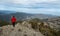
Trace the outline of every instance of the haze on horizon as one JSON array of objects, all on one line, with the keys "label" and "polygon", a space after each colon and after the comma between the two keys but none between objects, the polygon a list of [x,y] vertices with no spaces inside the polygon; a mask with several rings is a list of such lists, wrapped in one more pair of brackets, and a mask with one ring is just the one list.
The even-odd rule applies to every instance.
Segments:
[{"label": "haze on horizon", "polygon": [[0,10],[8,10],[21,12],[30,13],[41,13],[46,14],[59,15],[60,17],[60,0],[0,0]]}]

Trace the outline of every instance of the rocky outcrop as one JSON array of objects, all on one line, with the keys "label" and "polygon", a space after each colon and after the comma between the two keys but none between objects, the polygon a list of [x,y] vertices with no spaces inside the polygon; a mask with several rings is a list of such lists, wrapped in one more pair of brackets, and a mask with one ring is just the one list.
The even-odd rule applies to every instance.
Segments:
[{"label": "rocky outcrop", "polygon": [[38,32],[31,28],[25,26],[19,23],[17,24],[16,25],[14,29],[12,26],[13,25],[7,25],[0,28],[0,36],[45,36],[43,35],[39,32]]}]

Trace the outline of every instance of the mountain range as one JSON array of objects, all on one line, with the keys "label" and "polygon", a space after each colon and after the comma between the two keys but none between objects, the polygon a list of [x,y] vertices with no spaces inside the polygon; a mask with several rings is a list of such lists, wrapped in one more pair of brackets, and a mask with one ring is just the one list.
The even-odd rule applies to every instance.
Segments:
[{"label": "mountain range", "polygon": [[57,16],[45,14],[31,14],[22,12],[10,11],[4,10],[0,10],[0,20],[3,21],[10,21],[11,17],[14,16],[17,18],[17,21],[20,20],[33,19],[34,18],[45,19],[50,18],[57,17]]},{"label": "mountain range", "polygon": [[15,11],[4,10],[0,10],[0,15],[3,14],[5,14],[16,13]]}]

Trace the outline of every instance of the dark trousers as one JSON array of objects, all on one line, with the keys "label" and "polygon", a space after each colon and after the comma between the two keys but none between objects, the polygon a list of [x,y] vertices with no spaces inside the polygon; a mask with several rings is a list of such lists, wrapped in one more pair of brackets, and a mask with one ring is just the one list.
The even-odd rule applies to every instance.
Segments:
[{"label": "dark trousers", "polygon": [[12,22],[13,27],[15,27],[15,22]]}]

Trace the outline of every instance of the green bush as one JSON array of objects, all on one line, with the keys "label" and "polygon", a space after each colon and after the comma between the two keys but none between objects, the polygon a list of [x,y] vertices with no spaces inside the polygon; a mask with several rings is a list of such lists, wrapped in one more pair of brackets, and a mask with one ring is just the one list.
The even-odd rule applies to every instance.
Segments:
[{"label": "green bush", "polygon": [[1,21],[0,24],[0,28],[2,26],[9,25],[9,23],[5,21]]},{"label": "green bush", "polygon": [[59,31],[55,33],[58,35],[56,36],[60,36],[60,31]]},{"label": "green bush", "polygon": [[32,19],[28,22],[31,24],[32,28],[36,30],[37,28],[38,30],[38,22],[40,22],[40,19],[36,18],[34,19]]}]

